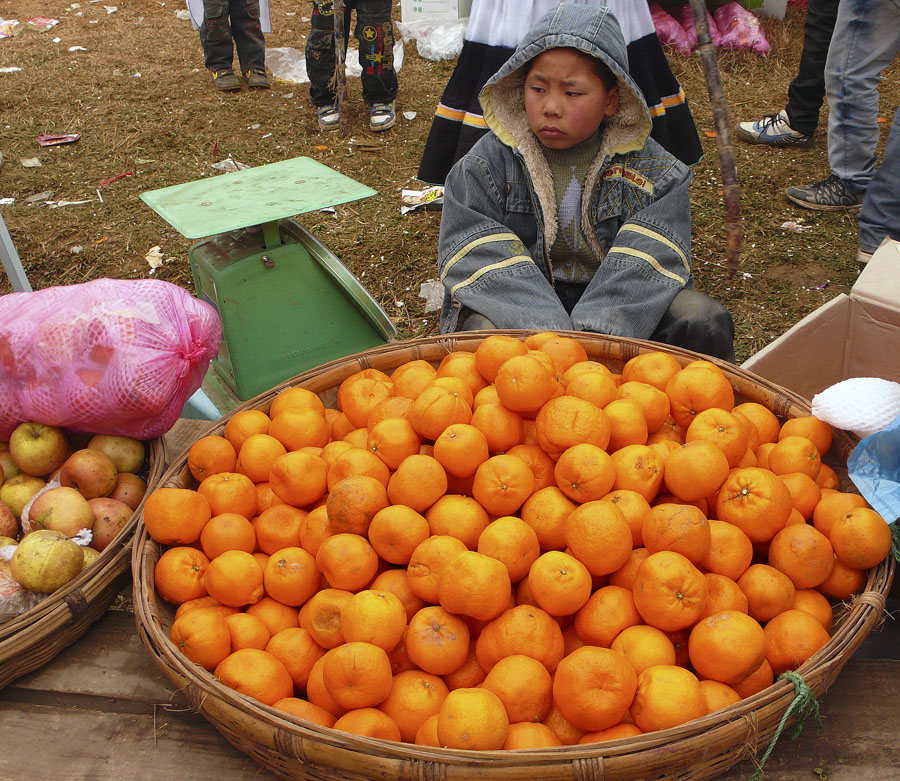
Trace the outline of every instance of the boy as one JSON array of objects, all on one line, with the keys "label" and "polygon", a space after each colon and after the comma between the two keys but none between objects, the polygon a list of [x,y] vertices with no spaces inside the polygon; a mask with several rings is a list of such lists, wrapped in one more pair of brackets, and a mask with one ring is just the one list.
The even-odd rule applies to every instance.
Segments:
[{"label": "boy", "polygon": [[199,32],[204,54],[206,68],[213,72],[214,86],[223,91],[234,91],[242,88],[242,83],[233,70],[233,54],[236,47],[241,70],[250,88],[267,90],[270,86],[266,74],[264,37],[261,29],[259,0],[203,0],[203,19]]},{"label": "boy", "polygon": [[451,170],[446,181],[439,247],[439,271],[445,290],[441,321],[442,333],[488,327],[587,331],[663,342],[734,361],[733,322],[726,308],[694,289],[690,266],[690,170],[649,137],[651,121],[645,102],[628,73],[626,47],[618,22],[607,8],[562,3],[539,21],[480,94],[485,119],[491,130]]},{"label": "boy", "polygon": [[[393,66],[394,31],[391,16],[391,0],[344,0],[344,34],[349,34],[350,9],[356,8],[356,27],[354,33],[359,43],[359,52],[363,100],[369,104],[370,130],[377,132],[387,130],[395,124],[395,98],[398,91],[398,78]],[[319,127],[323,130],[338,129],[340,116],[332,83],[336,64],[333,0],[313,0],[311,28],[305,51],[307,71],[310,82],[310,101],[316,108]]]}]

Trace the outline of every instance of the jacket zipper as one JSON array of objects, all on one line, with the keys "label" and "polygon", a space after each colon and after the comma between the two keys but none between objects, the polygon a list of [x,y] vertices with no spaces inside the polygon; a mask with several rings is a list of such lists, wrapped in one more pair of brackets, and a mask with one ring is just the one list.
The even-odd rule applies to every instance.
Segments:
[{"label": "jacket zipper", "polygon": [[553,274],[553,269],[549,251],[546,245],[546,232],[544,229],[544,219],[543,214],[539,207],[533,187],[531,174],[520,151],[517,148],[513,150],[514,155],[519,161],[526,175],[526,179],[533,210],[535,215],[541,217],[537,222],[541,235],[541,245],[543,249],[543,257],[547,273],[546,275],[551,285],[555,290],[555,284]]}]

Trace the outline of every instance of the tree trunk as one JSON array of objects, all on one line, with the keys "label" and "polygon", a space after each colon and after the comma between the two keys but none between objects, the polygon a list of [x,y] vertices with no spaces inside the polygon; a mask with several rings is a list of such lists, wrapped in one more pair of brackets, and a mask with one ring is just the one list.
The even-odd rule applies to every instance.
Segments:
[{"label": "tree trunk", "polygon": [[333,75],[333,87],[340,116],[340,125],[345,124],[345,111],[347,98],[346,71],[345,59],[346,55],[344,0],[334,0],[333,8],[335,59],[335,71]]}]

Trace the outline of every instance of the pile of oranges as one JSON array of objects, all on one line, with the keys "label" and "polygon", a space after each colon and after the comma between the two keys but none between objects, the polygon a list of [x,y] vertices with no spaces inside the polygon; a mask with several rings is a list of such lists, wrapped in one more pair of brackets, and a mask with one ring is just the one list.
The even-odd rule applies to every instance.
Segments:
[{"label": "pile of oranges", "polygon": [[150,536],[166,546],[154,571],[157,592],[177,607],[170,637],[187,658],[211,671],[219,682],[275,708],[323,726],[377,738],[472,750],[516,749],[600,741],[669,728],[735,703],[771,685],[775,676],[800,665],[829,641],[833,601],[845,600],[865,584],[866,572],[890,554],[891,530],[860,496],[841,491],[835,472],[821,461],[833,441],[830,426],[810,416],[783,422],[758,402],[735,404],[733,387],[718,366],[702,360],[683,366],[668,352],[647,352],[629,360],[618,375],[592,360],[575,339],[544,331],[522,340],[498,333],[485,338],[474,352],[450,352],[437,367],[421,359],[405,363],[389,374],[369,367],[342,381],[334,410],[308,389],[290,388],[276,395],[269,410],[240,410],[228,419],[223,433],[195,441],[186,459],[197,488],[160,487],[147,500],[143,518]]}]

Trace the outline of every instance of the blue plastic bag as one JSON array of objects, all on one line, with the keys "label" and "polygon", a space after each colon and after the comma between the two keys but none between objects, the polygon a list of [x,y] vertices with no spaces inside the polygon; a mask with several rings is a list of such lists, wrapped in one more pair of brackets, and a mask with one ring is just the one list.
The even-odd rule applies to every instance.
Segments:
[{"label": "blue plastic bag", "polygon": [[861,440],[849,457],[847,465],[849,477],[874,510],[882,516],[886,522],[891,523],[900,517],[900,415],[883,429]]}]

